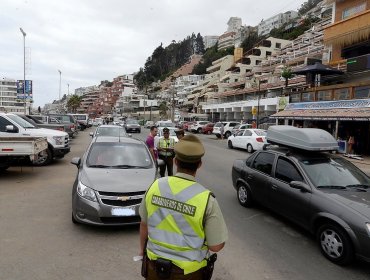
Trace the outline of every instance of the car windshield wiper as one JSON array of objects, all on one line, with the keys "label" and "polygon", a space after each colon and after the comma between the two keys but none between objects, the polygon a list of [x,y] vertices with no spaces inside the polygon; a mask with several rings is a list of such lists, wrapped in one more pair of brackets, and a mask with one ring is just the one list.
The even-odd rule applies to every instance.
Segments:
[{"label": "car windshield wiper", "polygon": [[115,168],[130,169],[136,169],[147,168],[142,166],[128,165],[115,165],[110,167]]},{"label": "car windshield wiper", "polygon": [[97,165],[99,164],[95,165],[89,165],[89,167],[98,168],[110,168],[113,166],[101,165]]},{"label": "car windshield wiper", "polygon": [[352,185],[348,185],[345,187],[351,188],[366,189],[368,189],[370,187],[369,185],[361,184],[354,184]]},{"label": "car windshield wiper", "polygon": [[346,186],[332,185],[320,185],[322,186],[317,186],[318,189],[334,189],[343,190],[348,188]]}]

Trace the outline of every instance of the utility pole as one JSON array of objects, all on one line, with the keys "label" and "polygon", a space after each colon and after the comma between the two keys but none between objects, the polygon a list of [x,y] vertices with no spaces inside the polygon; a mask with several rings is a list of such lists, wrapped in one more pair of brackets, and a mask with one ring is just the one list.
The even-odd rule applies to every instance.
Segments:
[{"label": "utility pole", "polygon": [[23,82],[23,92],[24,108],[25,114],[27,114],[27,105],[26,92],[26,88],[25,71],[25,40],[26,34],[21,27],[20,30],[23,36],[23,41],[24,49],[23,47],[24,53],[24,62],[23,69],[24,67],[23,75],[24,73]]}]

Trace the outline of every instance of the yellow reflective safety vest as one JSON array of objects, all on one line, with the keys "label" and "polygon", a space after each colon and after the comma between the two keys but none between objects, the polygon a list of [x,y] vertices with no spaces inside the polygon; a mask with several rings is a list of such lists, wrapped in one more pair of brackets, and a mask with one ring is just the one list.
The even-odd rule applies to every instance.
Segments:
[{"label": "yellow reflective safety vest", "polygon": [[207,265],[205,258],[208,252],[208,248],[205,241],[204,222],[204,218],[208,202],[209,196],[211,192],[196,182],[175,176],[159,178],[151,186],[147,192],[145,199],[148,215],[148,233],[147,254],[150,260],[155,260],[158,258],[162,258],[170,260],[177,266],[184,270],[184,274],[188,274],[196,271]]},{"label": "yellow reflective safety vest", "polygon": [[[162,148],[174,148],[175,142],[176,141],[172,138],[164,139],[166,138],[160,138],[159,141],[159,147]],[[159,151],[159,154],[163,156],[168,156],[168,157],[173,155],[173,152]]]}]

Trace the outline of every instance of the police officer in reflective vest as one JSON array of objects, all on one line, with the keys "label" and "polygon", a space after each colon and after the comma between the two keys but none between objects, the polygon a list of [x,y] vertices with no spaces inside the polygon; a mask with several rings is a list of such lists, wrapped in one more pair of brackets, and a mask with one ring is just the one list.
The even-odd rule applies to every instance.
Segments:
[{"label": "police officer in reflective vest", "polygon": [[167,169],[168,176],[172,176],[173,174],[173,167],[174,149],[175,141],[174,139],[169,137],[169,129],[165,127],[164,129],[163,127],[163,138],[160,138],[157,147],[159,158],[163,160],[164,164],[159,166],[160,170],[160,176],[164,178],[166,170]]},{"label": "police officer in reflective vest", "polygon": [[140,253],[143,257],[142,276],[146,279],[211,279],[216,254],[211,255],[210,251],[217,252],[223,248],[227,239],[227,229],[219,206],[213,194],[195,180],[196,171],[203,165],[201,159],[205,152],[202,143],[195,135],[186,135],[175,146],[175,163],[177,167],[177,172],[175,176],[163,177],[156,180],[149,188],[140,206],[139,212],[141,217],[140,232]]}]

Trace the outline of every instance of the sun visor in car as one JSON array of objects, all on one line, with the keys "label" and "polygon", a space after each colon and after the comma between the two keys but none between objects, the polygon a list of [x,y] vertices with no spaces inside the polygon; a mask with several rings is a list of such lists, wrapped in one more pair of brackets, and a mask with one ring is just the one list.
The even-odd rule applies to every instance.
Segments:
[{"label": "sun visor in car", "polygon": [[329,151],[338,150],[338,144],[334,137],[331,134],[324,130],[315,128],[299,128],[291,126],[283,125],[270,126],[267,132],[266,138],[267,142],[272,144],[285,146],[310,151]]}]

